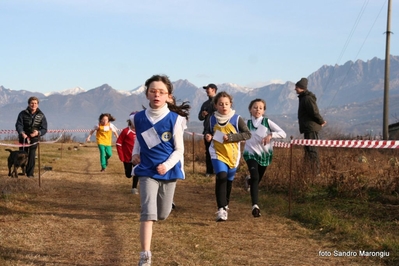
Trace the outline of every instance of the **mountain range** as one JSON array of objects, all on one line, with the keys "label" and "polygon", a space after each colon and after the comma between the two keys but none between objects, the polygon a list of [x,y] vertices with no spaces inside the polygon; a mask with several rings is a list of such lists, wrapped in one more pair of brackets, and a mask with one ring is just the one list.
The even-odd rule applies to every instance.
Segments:
[{"label": "mountain range", "polygon": [[[385,60],[374,58],[367,61],[349,61],[342,65],[324,65],[307,77],[309,81],[308,89],[316,95],[320,112],[328,123],[323,132],[357,135],[364,135],[369,134],[378,135],[382,134],[382,125],[384,82]],[[15,129],[15,121],[19,112],[27,107],[27,99],[31,96],[37,96],[40,100],[39,108],[45,113],[50,129],[69,129],[73,130],[90,129],[98,122],[98,118],[101,113],[110,113],[116,118],[115,125],[119,128],[124,128],[129,114],[133,111],[141,110],[149,104],[145,96],[143,85],[139,85],[130,91],[118,91],[107,83],[87,91],[79,87],[65,91],[46,94],[21,90],[14,90],[0,86],[0,121],[2,130]],[[286,131],[288,136],[299,137],[296,113],[298,106],[298,100],[294,88],[294,83],[302,77],[296,77],[294,81],[289,81],[283,84],[272,84],[258,88],[249,88],[230,83],[218,84],[218,92],[224,90],[233,96],[233,109],[244,118],[249,118],[248,104],[252,99],[261,98],[267,102],[267,108],[266,115]],[[201,105],[207,98],[204,90],[194,85],[184,78],[173,82],[174,94],[178,102],[189,101],[191,107],[188,131],[195,132],[201,132],[202,124],[198,119],[198,113]],[[399,56],[390,56],[389,123],[399,122]],[[211,79],[206,83],[212,83]]]}]

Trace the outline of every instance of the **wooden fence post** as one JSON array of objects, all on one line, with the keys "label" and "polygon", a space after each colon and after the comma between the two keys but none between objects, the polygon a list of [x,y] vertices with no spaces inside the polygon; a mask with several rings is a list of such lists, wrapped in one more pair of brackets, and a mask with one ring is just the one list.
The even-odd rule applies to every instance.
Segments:
[{"label": "wooden fence post", "polygon": [[290,166],[289,183],[289,207],[288,214],[290,217],[291,213],[291,209],[292,193],[292,173],[293,155],[293,147],[292,142],[293,136],[291,136],[290,139],[291,139],[290,144]]},{"label": "wooden fence post", "polygon": [[38,169],[39,167],[38,173],[39,187],[41,187],[41,159],[40,152],[41,154],[40,149],[40,142],[39,140],[37,144],[38,154]]},{"label": "wooden fence post", "polygon": [[195,137],[194,139],[195,134],[193,131],[192,136],[192,147],[193,159],[192,157],[193,165],[193,175],[195,172]]}]

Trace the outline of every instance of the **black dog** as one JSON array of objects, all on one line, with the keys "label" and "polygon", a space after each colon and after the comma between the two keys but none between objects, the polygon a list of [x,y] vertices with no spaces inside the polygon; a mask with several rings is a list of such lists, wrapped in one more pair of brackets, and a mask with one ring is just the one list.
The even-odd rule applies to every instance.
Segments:
[{"label": "black dog", "polygon": [[[5,150],[10,152],[10,154],[8,158],[8,164],[9,172],[8,176],[14,177],[17,178],[18,176],[17,170],[20,166],[22,170],[22,175],[25,175],[25,168],[27,164],[28,160],[28,153],[25,151],[20,150],[14,151],[13,151],[9,149],[5,149]],[[12,172],[11,169],[12,167],[14,167]]]}]

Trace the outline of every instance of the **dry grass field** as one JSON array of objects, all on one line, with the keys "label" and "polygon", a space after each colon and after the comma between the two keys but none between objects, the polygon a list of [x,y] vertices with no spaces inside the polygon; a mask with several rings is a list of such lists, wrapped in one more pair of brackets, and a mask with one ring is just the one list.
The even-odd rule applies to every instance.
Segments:
[{"label": "dry grass field", "polygon": [[[79,147],[76,143],[41,144],[40,160],[41,174],[39,187],[38,169],[34,179],[8,177],[7,158],[8,152],[0,150],[0,210],[0,265],[71,265],[86,266],[109,265],[137,265],[140,250],[139,233],[139,217],[140,205],[138,195],[130,194],[131,180],[124,177],[122,165],[115,152],[105,173],[100,173],[98,147],[93,142]],[[282,201],[268,193],[272,190],[282,193],[286,190],[286,182],[271,182],[280,178],[280,172],[284,172],[278,161],[283,161],[287,169],[286,150],[276,151],[275,165],[271,168],[261,192],[263,204],[276,205],[263,210],[260,218],[252,218],[249,195],[242,187],[242,177],[245,173],[245,166],[241,167],[233,188],[228,221],[220,223],[214,222],[216,207],[214,192],[214,179],[203,176],[204,167],[200,155],[190,155],[191,145],[186,147],[186,180],[178,182],[175,197],[176,208],[167,220],[155,223],[152,247],[153,265],[171,266],[184,265],[327,265],[387,265],[388,258],[344,256],[342,252],[359,251],[360,245],[346,246],[331,235],[320,232],[320,227],[313,228],[295,219],[300,209],[299,202],[305,199],[305,186],[299,181],[302,192],[296,190],[293,196],[293,218],[287,216],[288,205],[286,195]]]}]

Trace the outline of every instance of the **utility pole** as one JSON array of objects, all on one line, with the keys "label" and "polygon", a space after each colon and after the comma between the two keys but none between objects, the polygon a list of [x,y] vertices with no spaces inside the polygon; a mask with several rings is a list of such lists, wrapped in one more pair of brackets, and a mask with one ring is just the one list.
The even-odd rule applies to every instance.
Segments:
[{"label": "utility pole", "polygon": [[383,119],[383,140],[388,140],[389,138],[388,123],[389,125],[389,89],[390,67],[390,33],[391,35],[390,26],[391,4],[391,0],[388,0],[387,21],[386,42],[385,64],[384,90],[384,98]]}]

